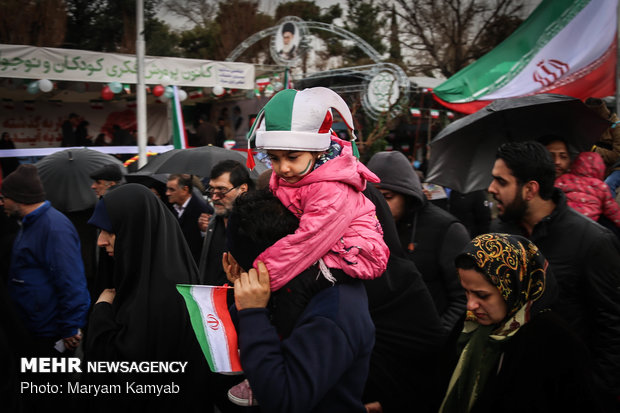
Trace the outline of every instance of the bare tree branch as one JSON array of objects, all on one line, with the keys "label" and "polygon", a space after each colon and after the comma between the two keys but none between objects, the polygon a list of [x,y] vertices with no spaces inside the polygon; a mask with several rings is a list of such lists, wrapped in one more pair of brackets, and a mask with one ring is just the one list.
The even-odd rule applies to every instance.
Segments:
[{"label": "bare tree branch", "polygon": [[215,19],[221,1],[217,0],[165,0],[163,4],[165,8],[173,14],[186,19],[197,26],[206,27]]},{"label": "bare tree branch", "polygon": [[[515,19],[522,19],[523,0],[384,0],[380,3],[384,9],[392,9],[392,4],[396,5],[395,12],[401,26],[401,44],[417,61],[409,67],[418,72],[438,71],[447,78],[469,64],[503,40],[516,28]],[[503,27],[496,23],[504,21],[511,23]],[[492,29],[494,36],[488,36]]]}]

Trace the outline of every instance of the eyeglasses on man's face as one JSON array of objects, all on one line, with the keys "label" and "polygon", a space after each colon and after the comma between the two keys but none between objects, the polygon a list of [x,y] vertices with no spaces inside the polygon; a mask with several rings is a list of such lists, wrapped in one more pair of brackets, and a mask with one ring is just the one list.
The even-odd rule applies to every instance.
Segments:
[{"label": "eyeglasses on man's face", "polygon": [[212,198],[216,195],[220,198],[221,198],[225,197],[228,193],[237,188],[239,187],[237,186],[236,186],[229,189],[225,187],[208,187],[205,192],[208,198]]}]

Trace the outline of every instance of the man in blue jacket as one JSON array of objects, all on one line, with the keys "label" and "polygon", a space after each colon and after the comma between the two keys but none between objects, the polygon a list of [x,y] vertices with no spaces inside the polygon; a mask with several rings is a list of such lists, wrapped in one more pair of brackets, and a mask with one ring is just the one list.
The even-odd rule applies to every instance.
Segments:
[{"label": "man in blue jacket", "polygon": [[21,228],[14,242],[8,276],[8,291],[18,313],[36,342],[37,356],[56,356],[68,349],[71,355],[81,341],[80,328],[84,327],[90,302],[81,254],[79,237],[72,223],[46,200],[44,190],[35,165],[20,165],[17,170],[6,177],[1,190],[6,214],[15,216],[21,219]]}]

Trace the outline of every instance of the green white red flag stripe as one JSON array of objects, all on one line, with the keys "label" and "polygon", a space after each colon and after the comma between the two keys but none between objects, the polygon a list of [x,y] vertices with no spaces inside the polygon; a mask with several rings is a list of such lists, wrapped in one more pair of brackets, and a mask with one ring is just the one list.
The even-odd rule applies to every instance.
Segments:
[{"label": "green white red flag stripe", "polygon": [[172,86],[174,93],[173,99],[171,103],[172,105],[172,113],[173,145],[175,149],[183,149],[187,148],[187,139],[184,122],[182,110],[178,94],[178,90],[177,86]]},{"label": "green white red flag stripe", "polygon": [[521,26],[508,38],[489,53],[460,71],[433,90],[434,98],[448,108],[465,113],[473,113],[496,99],[544,93],[557,93],[584,99],[591,97],[603,97],[615,94],[616,40],[617,18],[617,0],[580,0],[570,1],[544,0]]},{"label": "green white red flag stripe", "polygon": [[197,339],[212,371],[219,373],[242,372],[239,356],[236,332],[228,311],[226,298],[229,287],[221,286],[191,285],[178,284],[177,289],[184,299],[190,316],[190,320]]}]

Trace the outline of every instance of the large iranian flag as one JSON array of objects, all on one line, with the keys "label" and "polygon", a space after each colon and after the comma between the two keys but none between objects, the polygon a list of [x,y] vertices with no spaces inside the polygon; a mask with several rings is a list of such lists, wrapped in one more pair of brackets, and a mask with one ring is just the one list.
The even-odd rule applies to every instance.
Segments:
[{"label": "large iranian flag", "polygon": [[512,35],[490,52],[472,64],[463,69],[433,90],[434,98],[446,107],[464,113],[473,113],[496,99],[544,93],[562,94],[582,99],[614,95],[616,88],[615,74],[616,56],[617,0],[544,0],[529,17]]},{"label": "large iranian flag", "polygon": [[239,356],[236,331],[229,314],[226,300],[227,292],[230,287],[222,286],[190,285],[180,284],[176,288],[185,300],[193,329],[205,357],[212,371],[221,373],[242,372]]}]

